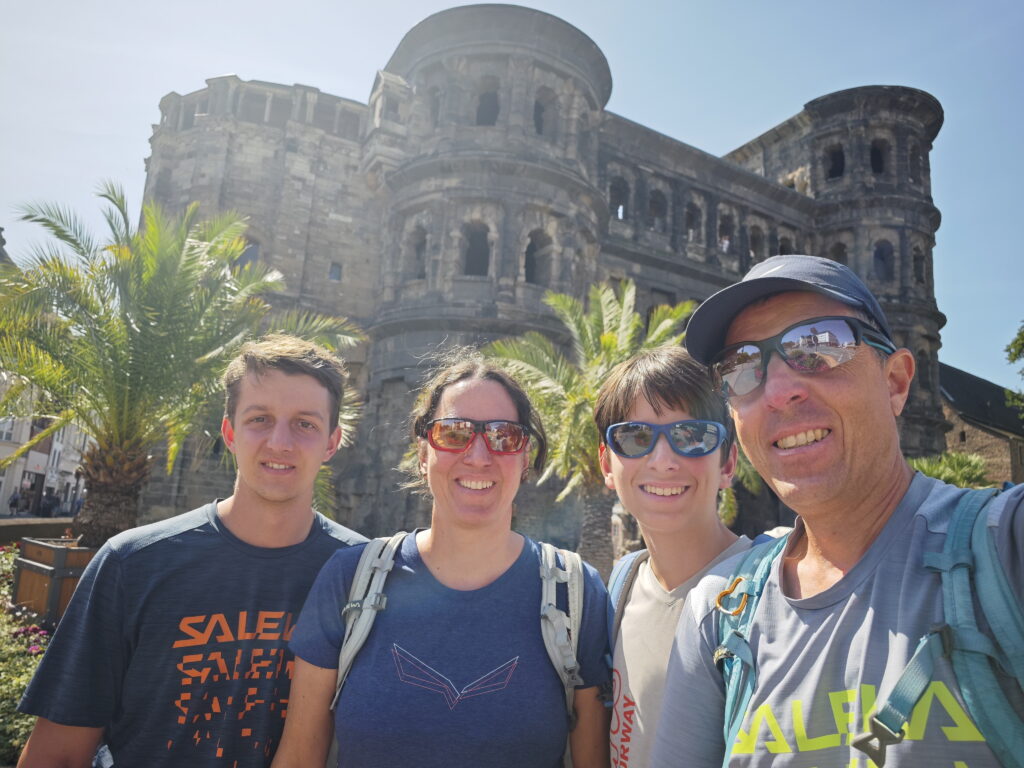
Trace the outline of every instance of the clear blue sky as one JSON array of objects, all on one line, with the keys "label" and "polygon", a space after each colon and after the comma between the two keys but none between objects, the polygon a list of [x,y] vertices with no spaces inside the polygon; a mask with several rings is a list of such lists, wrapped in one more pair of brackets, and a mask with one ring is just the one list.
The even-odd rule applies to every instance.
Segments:
[{"label": "clear blue sky", "polygon": [[[934,200],[944,216],[934,253],[937,300],[947,319],[940,359],[1006,386],[1021,387],[1016,369],[1005,362],[1004,349],[1024,318],[1024,215],[1020,204],[1024,165],[1020,126],[1024,122],[1024,4],[1017,0],[864,0],[846,3],[803,0],[660,0],[656,1],[550,0],[522,3],[558,15],[591,36],[607,56],[615,83],[608,109],[712,153],[723,154],[801,110],[805,102],[832,91],[868,84],[897,84],[925,89],[942,102],[946,119],[931,156]],[[23,260],[31,243],[44,240],[40,229],[15,221],[14,206],[21,202],[49,199],[75,208],[100,230],[102,223],[92,192],[101,178],[121,181],[136,207],[141,197],[149,138],[163,94],[201,89],[206,78],[228,73],[247,79],[306,84],[365,103],[377,69],[384,66],[403,34],[421,19],[454,3],[431,0],[284,0],[178,0],[172,4],[114,0],[42,0],[5,4],[0,27],[0,215],[11,256]]]}]

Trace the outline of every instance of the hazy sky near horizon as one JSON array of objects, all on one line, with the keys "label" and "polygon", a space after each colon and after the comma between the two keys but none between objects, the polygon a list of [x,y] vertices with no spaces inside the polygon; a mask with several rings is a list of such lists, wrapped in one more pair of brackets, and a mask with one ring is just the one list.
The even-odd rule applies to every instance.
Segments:
[{"label": "hazy sky near horizon", "polygon": [[[943,217],[933,254],[938,307],[946,316],[940,360],[1008,387],[1022,388],[1016,368],[1006,362],[1004,349],[1024,319],[1024,218],[1019,211],[1024,169],[1020,127],[1024,121],[1024,7],[1018,0],[924,0],[839,2],[728,0],[636,0],[542,0],[521,3],[559,16],[591,36],[608,59],[614,83],[609,110],[713,154],[722,155],[800,111],[813,98],[845,88],[879,83],[925,89],[942,103],[946,117],[931,154],[933,198]],[[144,182],[143,163],[161,97],[169,92],[187,93],[203,87],[207,78],[232,72],[243,79],[304,84],[366,103],[377,70],[383,68],[404,34],[427,15],[459,3],[431,0],[319,1],[192,0],[155,4],[124,0],[40,0],[6,5],[0,31],[0,217],[9,254],[22,263],[45,237],[40,228],[17,221],[16,205],[31,201],[54,201],[77,210],[98,234],[104,226],[94,192],[101,179],[120,181],[137,211]]]}]

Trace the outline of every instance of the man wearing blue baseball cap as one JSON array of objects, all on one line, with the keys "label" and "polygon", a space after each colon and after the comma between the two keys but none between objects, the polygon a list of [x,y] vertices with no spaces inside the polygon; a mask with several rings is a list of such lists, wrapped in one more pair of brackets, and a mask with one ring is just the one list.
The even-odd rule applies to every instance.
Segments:
[{"label": "man wearing blue baseball cap", "polygon": [[913,472],[901,454],[897,420],[907,399],[915,367],[913,354],[898,346],[879,302],[853,272],[836,262],[812,256],[785,255],[758,263],[741,281],[713,295],[692,315],[685,342],[691,355],[707,365],[729,404],[743,451],[781,500],[799,515],[786,544],[757,547],[751,557],[730,560],[692,591],[678,627],[652,763],[656,766],[859,766],[979,768],[1024,759],[1024,692],[1024,622],[1020,614],[1024,576],[1024,485],[998,495],[965,491]]}]

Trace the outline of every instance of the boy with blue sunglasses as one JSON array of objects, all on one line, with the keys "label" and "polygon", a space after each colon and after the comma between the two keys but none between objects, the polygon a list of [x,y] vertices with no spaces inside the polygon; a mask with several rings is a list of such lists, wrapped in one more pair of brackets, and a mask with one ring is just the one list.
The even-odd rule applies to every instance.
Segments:
[{"label": "boy with blue sunglasses", "polygon": [[611,647],[613,659],[613,711],[610,735],[612,763],[616,768],[648,765],[661,708],[664,680],[674,634],[687,593],[714,564],[749,548],[751,541],[728,530],[717,514],[718,491],[730,486],[737,458],[730,415],[704,367],[680,347],[665,347],[641,353],[613,369],[598,394],[594,417],[602,440],[598,454],[607,487],[615,490],[625,510],[636,518],[647,549],[627,556],[617,566],[609,586],[614,593]]}]

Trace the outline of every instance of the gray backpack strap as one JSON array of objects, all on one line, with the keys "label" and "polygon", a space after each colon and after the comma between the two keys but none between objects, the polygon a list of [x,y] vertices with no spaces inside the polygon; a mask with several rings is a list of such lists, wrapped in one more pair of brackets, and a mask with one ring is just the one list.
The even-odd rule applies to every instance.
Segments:
[{"label": "gray backpack strap", "polygon": [[[565,688],[567,714],[570,732],[575,725],[574,695],[576,687],[582,685],[577,657],[580,629],[582,618],[584,582],[582,558],[576,553],[557,549],[549,543],[540,542],[541,556],[540,572],[542,585],[541,608],[541,625],[542,635],[548,655]],[[557,583],[567,583],[569,615],[557,607]],[[572,766],[570,750],[567,742],[563,764],[568,768]],[[559,566],[557,556],[560,552],[564,568]]]},{"label": "gray backpack strap", "polygon": [[373,625],[377,612],[385,608],[387,599],[383,591],[384,584],[393,565],[396,553],[407,535],[407,532],[398,532],[392,536],[373,539],[367,543],[361,555],[352,580],[348,601],[343,610],[345,625],[345,635],[340,649],[335,696],[332,700],[330,710],[335,708],[353,661],[365,642]]}]

